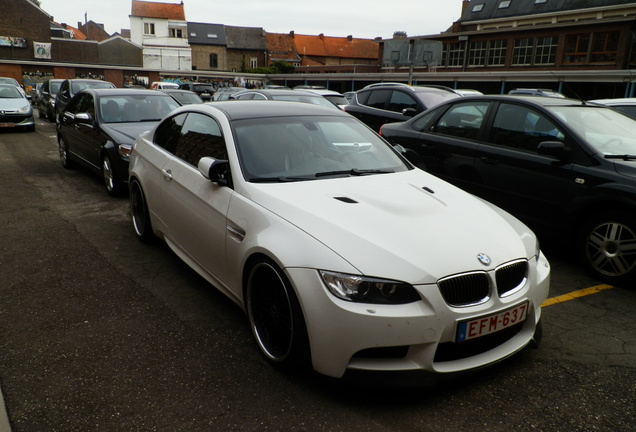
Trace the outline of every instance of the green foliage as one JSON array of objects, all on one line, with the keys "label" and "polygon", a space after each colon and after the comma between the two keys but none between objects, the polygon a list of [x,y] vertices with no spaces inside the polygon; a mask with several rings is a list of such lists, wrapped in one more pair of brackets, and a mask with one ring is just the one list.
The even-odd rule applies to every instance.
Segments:
[{"label": "green foliage", "polygon": [[245,71],[249,73],[264,74],[289,74],[294,73],[295,67],[287,62],[278,60],[280,61],[273,62],[270,67],[264,67],[249,69]]}]

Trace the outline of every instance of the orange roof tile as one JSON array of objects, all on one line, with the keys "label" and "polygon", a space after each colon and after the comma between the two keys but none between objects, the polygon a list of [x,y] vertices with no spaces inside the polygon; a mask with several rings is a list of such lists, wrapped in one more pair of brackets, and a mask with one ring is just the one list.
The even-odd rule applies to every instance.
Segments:
[{"label": "orange roof tile", "polygon": [[141,1],[137,0],[132,0],[132,5],[131,16],[139,17],[156,18],[172,20],[178,20],[185,21],[185,14],[183,1],[179,4]]},{"label": "orange roof tile", "polygon": [[318,36],[302,35],[294,35],[295,43],[298,54],[303,55],[325,57],[356,58],[360,58],[377,59],[379,54],[379,45],[372,40],[368,39],[360,39],[345,37],[329,37],[322,34]]}]

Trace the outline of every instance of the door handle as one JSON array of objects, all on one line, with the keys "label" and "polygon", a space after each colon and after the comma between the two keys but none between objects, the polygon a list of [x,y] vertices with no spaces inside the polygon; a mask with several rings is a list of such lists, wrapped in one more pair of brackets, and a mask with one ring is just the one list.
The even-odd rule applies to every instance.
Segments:
[{"label": "door handle", "polygon": [[170,169],[164,169],[160,172],[162,172],[162,174],[166,180],[172,180],[173,176],[172,177],[172,173]]}]

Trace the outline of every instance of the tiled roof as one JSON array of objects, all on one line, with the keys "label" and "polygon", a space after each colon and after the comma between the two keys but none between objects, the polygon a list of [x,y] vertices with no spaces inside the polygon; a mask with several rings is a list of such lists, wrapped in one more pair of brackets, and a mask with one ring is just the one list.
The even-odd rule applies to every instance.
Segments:
[{"label": "tiled roof", "polygon": [[372,40],[368,39],[358,39],[350,37],[329,37],[321,34],[317,36],[303,35],[294,35],[296,50],[300,56],[334,57],[337,58],[358,58],[377,59],[379,54],[379,45]]},{"label": "tiled roof", "polygon": [[227,45],[227,41],[225,33],[225,26],[221,24],[212,24],[192,22],[187,22],[188,42],[191,44],[225,46]]},{"label": "tiled roof", "polygon": [[185,14],[183,1],[178,4],[170,3],[148,2],[146,1],[132,0],[131,16],[139,17],[154,18],[185,21]]},{"label": "tiled roof", "polygon": [[225,26],[225,33],[227,40],[227,48],[232,49],[266,50],[267,48],[264,29],[262,28],[239,27],[229,26]]},{"label": "tiled roof", "polygon": [[73,38],[77,40],[86,40],[86,36],[80,30],[65,23],[60,24],[55,22],[52,23],[56,25],[59,27],[69,31],[73,33]]},{"label": "tiled roof", "polygon": [[471,21],[531,15],[543,13],[550,13],[560,11],[570,11],[619,5],[624,6],[630,4],[636,4],[636,2],[627,0],[549,0],[538,3],[534,0],[510,0],[505,7],[499,7],[503,0],[470,0],[469,4],[463,8],[463,12],[460,21],[465,23]]}]

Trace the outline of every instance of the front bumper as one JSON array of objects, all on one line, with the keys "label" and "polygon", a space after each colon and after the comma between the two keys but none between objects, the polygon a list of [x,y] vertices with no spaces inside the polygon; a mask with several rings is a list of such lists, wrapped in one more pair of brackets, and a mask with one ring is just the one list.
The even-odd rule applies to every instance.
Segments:
[{"label": "front bumper", "polygon": [[[495,295],[482,304],[466,307],[451,307],[444,301],[436,284],[415,286],[424,300],[404,305],[380,305],[348,302],[335,298],[324,286],[317,271],[312,269],[294,268],[287,269],[288,277],[297,290],[307,325],[314,369],[322,374],[341,378],[347,370],[388,371],[424,371],[442,374],[451,374],[480,368],[495,363],[511,356],[532,342],[541,316],[541,305],[548,295],[550,269],[547,261],[542,255],[538,262],[533,259],[530,263],[528,279],[523,288],[512,295],[502,298]],[[468,342],[455,343],[456,328],[459,321],[485,316],[502,311],[527,301],[528,305],[527,319],[521,324]]]}]

